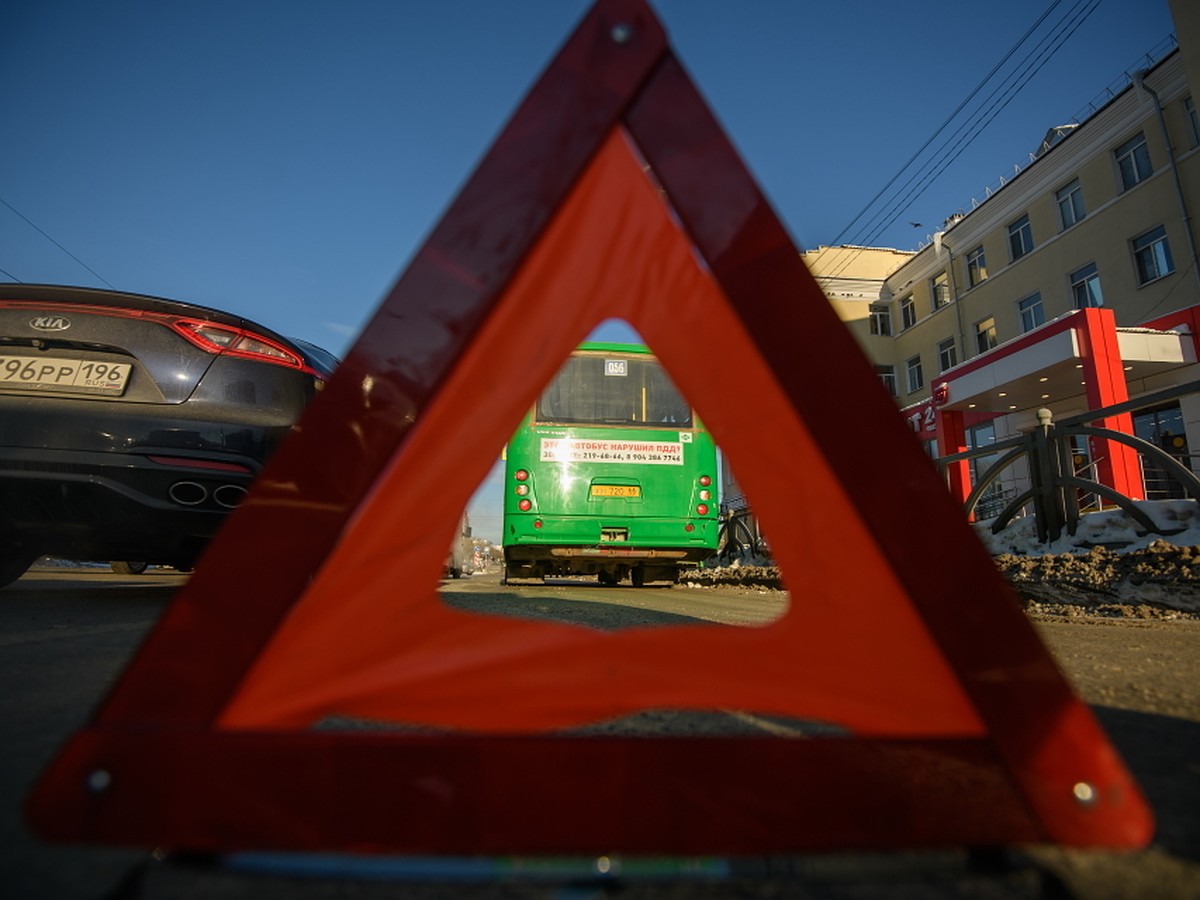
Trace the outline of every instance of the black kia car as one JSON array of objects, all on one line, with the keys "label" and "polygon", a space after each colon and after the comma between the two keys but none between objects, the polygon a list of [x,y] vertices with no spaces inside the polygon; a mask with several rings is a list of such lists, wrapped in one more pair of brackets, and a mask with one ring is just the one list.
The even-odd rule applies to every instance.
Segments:
[{"label": "black kia car", "polygon": [[338,361],[319,347],[280,335],[238,315],[171,300],[107,290],[51,285],[0,284],[0,588],[20,577],[43,554],[69,560],[109,562],[119,571],[136,571],[149,563],[189,568],[315,393],[321,389]]}]

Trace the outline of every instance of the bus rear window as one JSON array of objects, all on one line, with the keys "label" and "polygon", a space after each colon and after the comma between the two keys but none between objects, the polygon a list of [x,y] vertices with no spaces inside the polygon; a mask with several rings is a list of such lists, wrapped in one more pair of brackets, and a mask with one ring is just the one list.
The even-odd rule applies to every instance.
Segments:
[{"label": "bus rear window", "polygon": [[656,360],[648,358],[607,354],[571,356],[538,400],[536,419],[543,423],[586,425],[664,425],[692,427],[692,411]]}]

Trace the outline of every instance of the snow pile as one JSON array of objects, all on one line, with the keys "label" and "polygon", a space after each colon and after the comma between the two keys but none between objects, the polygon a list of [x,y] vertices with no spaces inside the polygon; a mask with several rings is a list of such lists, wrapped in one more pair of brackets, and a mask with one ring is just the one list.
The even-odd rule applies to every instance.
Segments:
[{"label": "snow pile", "polygon": [[[1149,532],[1120,508],[1083,515],[1073,536],[1065,534],[1049,543],[1038,542],[1035,520],[1031,516],[1017,519],[999,534],[991,534],[990,523],[978,523],[973,526],[980,539],[1029,612],[1053,616],[1099,616],[1133,618],[1200,618],[1200,504],[1193,500],[1139,501],[1136,506],[1165,534]],[[749,558],[719,561],[685,573],[679,581],[687,587],[717,586],[775,590],[784,589],[780,571],[768,559]]]},{"label": "snow pile", "polygon": [[1064,533],[1056,540],[1045,544],[1038,542],[1035,519],[1031,516],[1016,519],[999,534],[991,534],[990,522],[976,523],[974,528],[991,555],[1041,555],[1071,553],[1086,553],[1097,545],[1120,552],[1130,552],[1146,549],[1153,541],[1163,541],[1179,547],[1200,546],[1200,507],[1195,500],[1166,500],[1162,501],[1140,501],[1135,504],[1163,533],[1144,532],[1143,527],[1120,508],[1082,515],[1074,537]]},{"label": "snow pile", "polygon": [[1061,616],[1094,615],[1117,617],[1166,618],[1200,616],[1200,506],[1193,500],[1140,501],[1137,508],[1168,535],[1149,532],[1121,509],[1088,514],[1082,518],[1074,536],[1066,535],[1046,544],[1038,542],[1033,517],[1017,520],[996,536],[986,524],[975,525],[976,531],[1030,612]]},{"label": "snow pile", "polygon": [[1120,553],[1096,546],[1087,552],[1029,556],[1002,555],[996,558],[997,567],[1013,587],[1028,611],[1059,616],[1093,615],[1128,618],[1200,618],[1200,547],[1176,545],[1157,539],[1141,549]]},{"label": "snow pile", "polygon": [[709,586],[729,586],[762,588],[777,590],[782,589],[780,571],[769,559],[756,555],[747,555],[724,562],[715,562],[696,569],[685,570],[680,576],[679,582],[689,587]]}]

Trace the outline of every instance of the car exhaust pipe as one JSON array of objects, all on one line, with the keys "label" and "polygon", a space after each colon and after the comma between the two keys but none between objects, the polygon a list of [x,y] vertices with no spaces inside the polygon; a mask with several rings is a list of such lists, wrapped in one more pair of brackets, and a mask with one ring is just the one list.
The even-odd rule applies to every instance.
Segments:
[{"label": "car exhaust pipe", "polygon": [[216,488],[213,493],[213,498],[217,504],[225,508],[232,509],[238,507],[247,492],[242,486],[233,484],[225,484]]},{"label": "car exhaust pipe", "polygon": [[186,506],[194,506],[204,502],[208,495],[207,489],[201,484],[191,481],[180,481],[171,485],[168,491],[169,497],[178,504]]}]

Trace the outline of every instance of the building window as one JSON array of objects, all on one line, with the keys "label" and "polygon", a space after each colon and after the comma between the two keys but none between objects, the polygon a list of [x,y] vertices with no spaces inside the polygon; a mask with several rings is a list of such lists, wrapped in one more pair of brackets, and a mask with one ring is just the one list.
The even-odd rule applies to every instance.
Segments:
[{"label": "building window", "polygon": [[1018,305],[1023,333],[1030,331],[1045,323],[1043,303],[1039,292],[1019,301]]},{"label": "building window", "polygon": [[[1175,402],[1165,405],[1137,411],[1132,414],[1135,436],[1147,441],[1166,452],[1185,468],[1191,470],[1193,465],[1188,445],[1186,424],[1179,403]],[[1157,459],[1148,455],[1142,455],[1145,495],[1147,500],[1172,499],[1183,499],[1187,497],[1187,491],[1176,477],[1167,471]]]},{"label": "building window", "polygon": [[976,324],[976,332],[977,352],[983,353],[997,346],[998,342],[995,321],[994,317],[989,317]]},{"label": "building window", "polygon": [[1080,221],[1085,216],[1085,210],[1080,182],[1076,179],[1056,193],[1056,197],[1060,215],[1061,228],[1065,230]]},{"label": "building window", "polygon": [[890,305],[880,303],[870,305],[870,335],[891,336],[892,332]]},{"label": "building window", "polygon": [[1115,151],[1118,168],[1120,173],[1122,188],[1127,190],[1149,177],[1153,170],[1151,165],[1149,153],[1143,133],[1140,133],[1122,145]]},{"label": "building window", "polygon": [[920,391],[923,386],[923,375],[920,355],[907,359],[906,366],[908,392]]},{"label": "building window", "polygon": [[1135,239],[1132,243],[1139,285],[1144,285],[1170,274],[1174,271],[1172,258],[1164,227],[1160,226]]},{"label": "building window", "polygon": [[[974,511],[977,517],[982,520],[994,518],[1003,511],[1006,499],[999,478],[992,481],[979,497]],[[993,421],[967,428],[966,433],[968,449],[979,450],[993,446],[996,442],[995,426]],[[999,453],[973,457],[970,462],[971,485],[978,485],[982,478],[989,474],[989,469],[999,460]]]},{"label": "building window", "polygon": [[936,310],[948,305],[950,301],[948,278],[947,273],[943,271],[930,280],[930,287],[932,298],[932,308]]},{"label": "building window", "polygon": [[1200,117],[1198,117],[1196,107],[1193,98],[1190,96],[1184,99],[1184,106],[1190,133],[1192,146],[1200,145]]},{"label": "building window", "polygon": [[1103,300],[1100,282],[1096,265],[1092,263],[1070,274],[1071,290],[1075,308],[1080,309],[1103,306]]},{"label": "building window", "polygon": [[1011,259],[1014,261],[1032,251],[1033,247],[1032,231],[1028,215],[1024,215],[1009,225],[1008,230]]},{"label": "building window", "polygon": [[902,317],[902,329],[907,329],[916,324],[917,317],[914,298],[910,295],[900,301],[900,305]]},{"label": "building window", "polygon": [[889,394],[894,397],[898,396],[898,388],[896,379],[895,368],[891,365],[875,365],[875,371]]},{"label": "building window", "polygon": [[937,348],[939,363],[939,371],[943,373],[957,365],[957,353],[955,341],[952,337],[939,343]]},{"label": "building window", "polygon": [[982,245],[969,252],[967,256],[967,261],[968,283],[973,287],[980,283],[988,277],[986,261],[984,250]]}]

